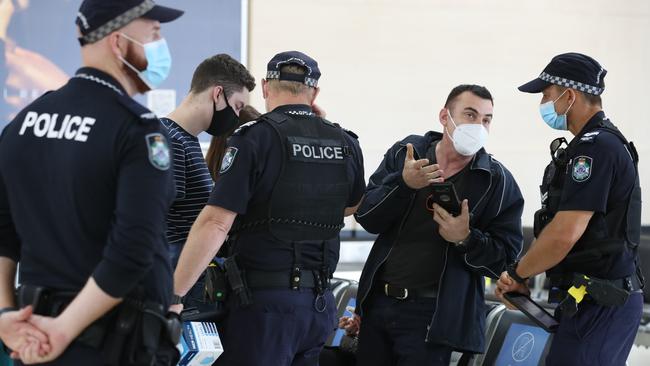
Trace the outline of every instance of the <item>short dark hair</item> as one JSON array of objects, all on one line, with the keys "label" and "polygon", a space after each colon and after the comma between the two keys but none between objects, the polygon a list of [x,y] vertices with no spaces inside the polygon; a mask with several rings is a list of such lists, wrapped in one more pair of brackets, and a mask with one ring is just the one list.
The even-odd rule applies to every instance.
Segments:
[{"label": "short dark hair", "polygon": [[242,90],[244,87],[251,91],[255,88],[255,81],[253,77],[245,67],[239,62],[227,54],[218,54],[208,58],[201,62],[195,70],[191,82],[190,93],[200,93],[211,87],[218,85],[223,87],[227,97],[231,96],[235,92]]},{"label": "short dark hair", "polygon": [[483,86],[476,85],[472,84],[462,84],[452,89],[448,96],[444,106],[447,108],[451,105],[458,96],[465,92],[469,92],[482,99],[490,100],[493,105],[493,98],[491,94],[488,89]]},{"label": "short dark hair", "polygon": [[593,106],[595,105],[596,106],[602,107],[602,100],[600,95],[595,95],[587,93],[583,93],[584,97],[587,102],[588,103]]},{"label": "short dark hair", "polygon": [[[602,99],[600,95],[594,95],[589,93],[578,91],[580,90],[572,89],[577,93],[581,93],[583,96],[586,102],[592,106],[595,106],[602,107]],[[570,88],[566,87],[560,86],[557,85],[553,85],[558,88],[560,92],[564,92],[566,90]],[[604,86],[604,81],[603,83],[603,88]]]}]

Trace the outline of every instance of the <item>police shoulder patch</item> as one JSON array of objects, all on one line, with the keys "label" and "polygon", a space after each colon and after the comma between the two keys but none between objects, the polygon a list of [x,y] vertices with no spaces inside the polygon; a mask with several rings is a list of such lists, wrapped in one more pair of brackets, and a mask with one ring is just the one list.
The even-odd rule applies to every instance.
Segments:
[{"label": "police shoulder patch", "polygon": [[238,151],[239,150],[235,147],[228,147],[225,152],[222,160],[220,169],[219,173],[222,174],[228,171],[233,164]]},{"label": "police shoulder patch", "polygon": [[166,138],[160,133],[153,133],[145,135],[145,138],[147,146],[149,160],[152,165],[156,168],[160,170],[168,170],[171,165],[170,149]]},{"label": "police shoulder patch", "polygon": [[592,173],[593,167],[593,158],[586,156],[579,156],[573,159],[572,176],[573,180],[580,183],[585,181],[589,179]]}]

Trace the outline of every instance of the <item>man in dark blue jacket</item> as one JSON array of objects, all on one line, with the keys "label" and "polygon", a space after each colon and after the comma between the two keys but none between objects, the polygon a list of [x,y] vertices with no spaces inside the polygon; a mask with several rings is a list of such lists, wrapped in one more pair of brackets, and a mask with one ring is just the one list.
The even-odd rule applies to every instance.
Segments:
[{"label": "man in dark blue jacket", "polygon": [[[357,312],[362,317],[357,358],[360,365],[448,365],[452,350],[480,353],[484,351],[484,275],[497,279],[508,263],[514,262],[521,249],[523,239],[521,221],[524,201],[517,184],[508,170],[483,149],[493,114],[493,99],[486,88],[474,85],[460,85],[452,90],[439,117],[446,133],[428,132],[424,136],[412,135],[398,142],[389,149],[379,167],[371,178],[355,218],[367,231],[379,234],[362,273],[359,287]],[[459,214],[455,216],[432,201],[432,184],[452,182],[462,201]]]}]

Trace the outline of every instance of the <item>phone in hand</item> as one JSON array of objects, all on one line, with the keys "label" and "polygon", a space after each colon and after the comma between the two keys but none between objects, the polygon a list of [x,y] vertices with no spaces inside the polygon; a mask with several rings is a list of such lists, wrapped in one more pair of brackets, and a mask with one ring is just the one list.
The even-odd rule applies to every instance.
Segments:
[{"label": "phone in hand", "polygon": [[437,204],[454,216],[460,215],[461,211],[461,203],[458,197],[454,184],[450,182],[444,182],[442,183],[436,183],[431,185],[432,193],[428,198],[426,204],[428,210],[433,211],[433,203]]}]

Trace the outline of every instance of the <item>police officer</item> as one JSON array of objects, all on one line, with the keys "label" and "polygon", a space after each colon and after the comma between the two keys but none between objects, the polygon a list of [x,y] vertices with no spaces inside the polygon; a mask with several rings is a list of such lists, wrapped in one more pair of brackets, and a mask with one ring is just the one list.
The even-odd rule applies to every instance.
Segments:
[{"label": "police officer", "polygon": [[221,365],[316,365],[323,343],[335,327],[336,306],[328,284],[338,260],[339,246],[339,232],[343,225],[343,216],[353,214],[363,194],[364,184],[361,150],[354,134],[316,115],[311,107],[319,91],[317,84],[321,74],[317,62],[303,53],[292,51],[277,54],[268,64],[266,80],[262,80],[263,95],[268,113],[238,129],[230,139],[212,195],[192,228],[175,272],[174,287],[178,299],[187,292],[228,236],[230,257],[226,262],[226,273],[232,289],[228,301],[229,313],[223,333],[224,353],[216,362]]},{"label": "police officer", "polygon": [[579,53],[566,53],[554,57],[537,79],[518,87],[523,92],[542,93],[540,112],[545,123],[556,130],[569,130],[575,137],[568,143],[562,136],[551,143],[551,162],[545,171],[541,188],[543,208],[535,214],[535,242],[525,256],[502,274],[498,282],[497,295],[512,291],[527,293],[526,279],[545,271],[551,282],[549,302],[560,302],[555,314],[561,324],[554,337],[546,363],[550,365],[624,365],[636,335],[642,312],[642,280],[637,261],[637,248],[640,238],[641,193],[638,174],[638,157],[633,144],[627,140],[602,111],[601,96],[607,71],[593,58]]},{"label": "police officer", "polygon": [[[172,297],[172,276],[165,239],[164,221],[174,194],[169,148],[162,126],[154,114],[130,97],[156,87],[168,75],[171,60],[166,44],[160,33],[160,23],[171,21],[182,15],[182,11],[159,6],[150,0],[84,0],[81,5],[76,21],[84,66],[60,89],[45,94],[23,110],[3,131],[0,141],[0,307],[0,333],[4,341],[27,363],[50,361],[54,365],[109,364],[114,365],[175,364],[179,354],[174,345],[177,340],[179,323],[167,319],[165,314]],[[13,283],[18,260],[20,264],[20,283],[17,298],[13,297]],[[16,307],[26,307],[26,311],[16,312]]]}]

